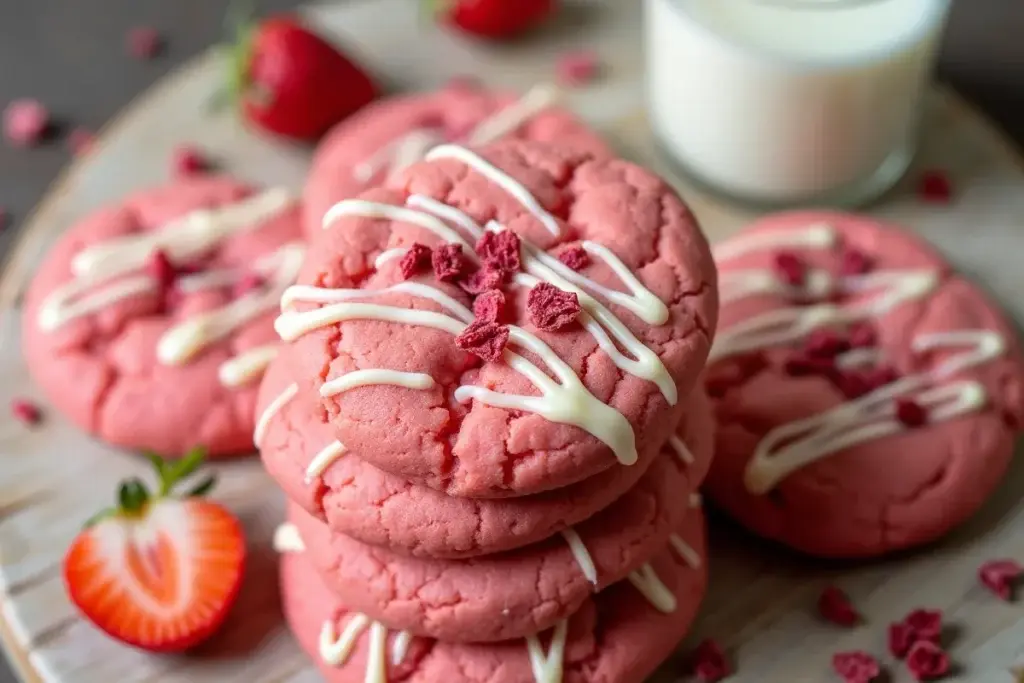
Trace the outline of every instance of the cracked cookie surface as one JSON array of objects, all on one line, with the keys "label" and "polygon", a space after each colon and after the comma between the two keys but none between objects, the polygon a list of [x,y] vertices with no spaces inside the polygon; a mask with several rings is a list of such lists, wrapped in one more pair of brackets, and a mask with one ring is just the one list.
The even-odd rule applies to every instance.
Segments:
[{"label": "cracked cookie surface", "polygon": [[[722,285],[722,312],[706,383],[718,418],[716,457],[706,487],[713,500],[753,531],[811,554],[836,557],[870,557],[934,540],[976,512],[999,482],[1011,459],[1024,408],[1022,365],[1016,334],[987,295],[954,271],[936,251],[912,235],[869,218],[830,213],[792,213],[766,218],[715,248]],[[767,315],[776,316],[775,338],[755,339],[751,324]],[[786,334],[802,324],[800,333]]]}]

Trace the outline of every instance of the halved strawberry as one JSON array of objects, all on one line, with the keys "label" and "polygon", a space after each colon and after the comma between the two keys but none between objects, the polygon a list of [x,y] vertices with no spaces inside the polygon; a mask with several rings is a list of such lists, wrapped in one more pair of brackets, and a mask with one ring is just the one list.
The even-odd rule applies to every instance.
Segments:
[{"label": "halved strawberry", "polygon": [[196,471],[205,454],[194,449],[186,458],[172,463],[150,455],[161,482],[157,494],[151,495],[142,480],[132,479],[121,483],[117,508],[107,509],[92,519],[74,540],[64,560],[64,578],[69,597],[87,619],[114,638],[142,649],[158,652],[180,652],[203,642],[221,626],[241,586],[246,552],[244,536],[238,520],[222,506],[200,498],[212,489],[215,480],[209,477],[180,498],[173,495],[175,486]]}]

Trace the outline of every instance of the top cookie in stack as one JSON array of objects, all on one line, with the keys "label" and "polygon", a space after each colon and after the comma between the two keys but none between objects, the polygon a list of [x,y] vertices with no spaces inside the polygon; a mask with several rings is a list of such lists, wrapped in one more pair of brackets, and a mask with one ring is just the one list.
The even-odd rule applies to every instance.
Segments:
[{"label": "top cookie in stack", "polygon": [[[306,551],[285,561],[285,608],[298,635],[336,681],[383,680],[400,667],[406,680],[429,680],[437,659],[451,662],[450,680],[556,680],[543,672],[601,670],[608,681],[632,681],[650,672],[686,632],[704,588],[702,515],[690,501],[710,462],[711,419],[697,381],[707,356],[717,313],[715,269],[705,240],[689,210],[661,180],[633,164],[530,142],[506,141],[476,150],[445,144],[377,187],[332,206],[312,242],[297,284],[286,292],[275,328],[288,345],[260,388],[256,441],[270,470],[293,499],[289,547]],[[593,640],[599,631],[622,629],[631,619],[658,636],[627,657],[614,644]],[[497,657],[506,664],[486,679],[468,671]],[[413,636],[431,640],[421,661],[408,643]],[[540,634],[553,629],[548,655],[541,655]],[[291,577],[311,575],[304,562],[318,570],[316,585]]]}]

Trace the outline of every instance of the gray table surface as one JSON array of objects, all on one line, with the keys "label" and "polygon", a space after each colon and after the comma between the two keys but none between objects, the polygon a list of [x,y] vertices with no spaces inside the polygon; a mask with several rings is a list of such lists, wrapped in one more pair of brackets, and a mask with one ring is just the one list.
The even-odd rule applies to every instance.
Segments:
[{"label": "gray table surface", "polygon": [[[45,103],[65,130],[79,125],[96,131],[130,99],[175,66],[223,38],[221,19],[229,0],[0,0],[0,108],[17,97],[36,97]],[[1015,140],[1019,147],[1024,147],[1024,0],[955,0],[939,69],[940,76],[988,114]],[[16,232],[18,222],[39,199],[71,156],[60,136],[38,149],[21,150],[0,144],[0,204],[11,216],[10,225],[0,238],[0,251]],[[156,60],[141,63],[128,57],[123,43],[127,30],[138,25],[156,26],[167,38],[166,51]],[[297,0],[264,0],[258,3],[261,12],[282,10],[299,4]],[[16,680],[0,660],[0,683],[12,683]],[[416,0],[409,0],[413,12]]]}]

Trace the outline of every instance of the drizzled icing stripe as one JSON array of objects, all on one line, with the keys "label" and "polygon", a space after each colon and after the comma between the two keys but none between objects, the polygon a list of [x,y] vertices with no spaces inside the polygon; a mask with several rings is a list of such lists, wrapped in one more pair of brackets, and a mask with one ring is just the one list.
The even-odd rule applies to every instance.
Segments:
[{"label": "drizzled icing stripe", "polygon": [[700,568],[702,564],[702,560],[698,552],[678,535],[674,533],[670,535],[669,540],[672,547],[676,552],[691,568],[696,569]]},{"label": "drizzled icing stripe", "polygon": [[275,415],[297,395],[298,389],[298,385],[294,383],[284,389],[274,400],[269,403],[260,416],[255,427],[254,432],[253,440],[256,446],[260,446],[270,422]]},{"label": "drizzled icing stripe", "polygon": [[432,377],[424,373],[405,372],[385,369],[364,369],[347,373],[337,378],[324,382],[319,391],[320,395],[324,397],[334,396],[354,388],[372,385],[390,385],[413,389],[425,390],[433,387],[435,383]]},{"label": "drizzled icing stripe", "polygon": [[242,386],[261,376],[279,352],[279,344],[268,344],[251,348],[229,359],[221,364],[218,369],[218,379],[223,386],[233,388]]},{"label": "drizzled icing stripe", "polygon": [[[590,393],[572,370],[544,342],[521,328],[509,326],[510,342],[535,354],[545,363],[557,380],[553,381],[545,372],[523,357],[507,350],[503,353],[505,361],[534,385],[542,396],[523,396],[504,394],[480,387],[464,385],[455,390],[455,399],[463,403],[473,399],[492,406],[536,413],[551,421],[578,426],[609,446],[621,464],[632,465],[637,459],[634,432],[625,417]],[[327,305],[321,308],[303,312],[285,311],[275,321],[275,329],[285,341],[293,341],[302,335],[321,327],[349,320],[375,320],[434,328],[456,336],[466,328],[466,323],[450,316],[430,311],[412,310],[374,304],[345,302]]]},{"label": "drizzled icing stripe", "polygon": [[268,280],[265,286],[244,295],[219,308],[196,315],[170,328],[162,335],[157,344],[156,354],[159,361],[167,365],[179,365],[187,362],[208,346],[230,335],[233,331],[264,313],[275,309],[286,288],[292,284],[297,277],[305,256],[305,247],[301,242],[287,244],[256,263],[255,270],[262,273],[270,271]]},{"label": "drizzled icing stripe", "polygon": [[578,533],[572,528],[568,528],[561,532],[584,576],[589,582],[595,585],[597,584],[597,569],[589,552]]},{"label": "drizzled icing stripe", "polygon": [[274,533],[272,545],[274,550],[279,553],[300,553],[305,552],[306,548],[297,528],[294,524],[289,523],[285,523],[278,526]]},{"label": "drizzled icing stripe", "polygon": [[663,613],[673,613],[677,606],[677,600],[672,591],[667,588],[657,575],[653,567],[648,562],[628,575],[628,579],[641,594],[659,611]]},{"label": "drizzled icing stripe", "polygon": [[676,435],[674,435],[669,438],[668,442],[679,460],[686,465],[692,465],[695,461],[693,454],[682,439]]},{"label": "drizzled icing stripe", "polygon": [[339,441],[334,441],[323,448],[314,456],[307,468],[305,474],[305,482],[309,485],[346,452],[346,447]]},{"label": "drizzled icing stripe", "polygon": [[444,241],[460,244],[463,248],[466,256],[474,261],[478,261],[473,247],[457,232],[435,217],[418,211],[388,204],[356,199],[345,199],[336,204],[324,215],[323,228],[328,229],[339,219],[349,216],[397,221],[413,224],[432,232]]},{"label": "drizzled icing stripe", "polygon": [[555,104],[558,98],[558,89],[549,84],[542,84],[533,87],[512,105],[497,112],[478,124],[468,140],[468,144],[472,146],[480,146],[494,141],[513,131],[532,117]]},{"label": "drizzled icing stripe", "polygon": [[535,683],[561,683],[563,679],[564,669],[565,648],[568,631],[568,620],[564,619],[557,623],[553,630],[551,641],[547,652],[545,653],[538,635],[529,635],[525,639]]},{"label": "drizzled icing stripe", "polygon": [[[1004,354],[1007,342],[994,330],[961,330],[920,335],[910,341],[913,352],[950,351],[955,352],[933,369],[905,376],[858,398],[818,414],[774,427],[758,444],[744,474],[745,487],[754,494],[765,494],[792,472],[822,458],[861,443],[899,433],[907,428],[896,419],[896,398],[911,398],[928,411],[928,422],[935,423],[981,409],[987,402],[985,387],[976,381],[951,381],[956,374]],[[920,299],[932,292],[939,283],[938,274],[931,270],[889,270],[831,280],[831,276],[820,272],[812,280],[817,283],[798,293],[812,300],[832,291],[874,295],[845,305],[824,303],[771,310],[720,332],[711,353],[712,360],[769,347],[795,343],[821,327],[848,324],[881,316],[906,302]],[[818,223],[802,230],[755,233],[719,246],[714,252],[719,263],[758,251],[783,248],[828,248],[839,242],[834,227]],[[732,273],[722,281],[729,284],[732,301],[763,293],[779,293],[784,288],[777,276],[767,271],[745,270]],[[876,364],[882,357],[879,351],[855,349],[836,358],[839,367],[853,367]]]},{"label": "drizzled icing stripe", "polygon": [[429,151],[424,159],[431,161],[448,158],[457,160],[469,166],[492,182],[500,187],[515,199],[535,217],[554,236],[559,236],[561,231],[556,218],[546,210],[539,203],[525,187],[509,175],[466,148],[455,145],[441,145]]},{"label": "drizzled icing stripe", "polygon": [[[339,636],[335,623],[329,619],[323,624],[319,639],[319,653],[323,662],[329,666],[336,667],[344,666],[361,635],[369,629],[369,641],[364,683],[387,683],[387,646],[388,630],[386,626],[361,613],[354,613]],[[403,631],[397,633],[392,644],[391,664],[396,667],[404,660],[411,640],[411,634]]]}]

